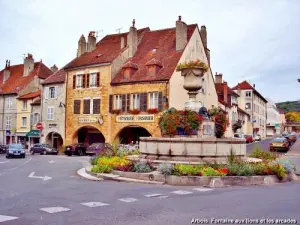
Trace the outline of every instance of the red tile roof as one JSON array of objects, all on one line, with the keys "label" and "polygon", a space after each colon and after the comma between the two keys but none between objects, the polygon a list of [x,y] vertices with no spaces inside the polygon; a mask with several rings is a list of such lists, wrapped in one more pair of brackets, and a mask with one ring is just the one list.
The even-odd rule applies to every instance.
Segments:
[{"label": "red tile roof", "polygon": [[252,90],[262,99],[267,103],[268,102],[255,88],[246,81],[242,81],[244,82],[240,83],[231,89],[236,90],[238,90],[240,88],[242,90]]},{"label": "red tile roof", "polygon": [[146,63],[146,66],[157,65],[161,67],[163,67],[163,65],[161,61],[154,58],[152,59]]},{"label": "red tile roof", "polygon": [[0,94],[11,94],[16,93],[16,95],[20,91],[33,80],[35,76],[40,77],[38,78],[44,79],[50,76],[53,72],[46,66],[41,62],[37,62],[35,63],[34,64],[34,70],[27,76],[23,76],[24,66],[23,64],[15,65],[13,65],[9,67],[10,71],[10,76],[8,80],[3,84],[4,72],[4,68],[0,73]]},{"label": "red tile roof", "polygon": [[41,105],[41,98],[39,97],[35,99],[34,99],[32,103],[30,104],[33,105]]},{"label": "red tile roof", "polygon": [[40,96],[41,94],[41,90],[38,91],[29,93],[28,93],[17,98],[20,99],[32,99]]},{"label": "red tile roof", "polygon": [[[113,61],[116,57],[126,49],[126,44],[125,47],[121,49],[121,37],[124,37],[124,42],[125,44],[127,40],[127,36],[128,32],[125,33],[108,35],[106,36],[97,43],[96,48],[91,52],[87,52],[77,58],[76,58],[68,64],[67,64],[65,68],[68,69],[73,68],[90,65],[95,65],[103,63],[109,63]],[[149,27],[137,30],[138,34],[138,38],[139,40],[143,37],[143,32],[144,32],[150,29],[148,28]]]},{"label": "red tile roof", "polygon": [[132,68],[137,70],[138,69],[138,65],[134,63],[133,63],[130,61],[129,61],[123,65],[122,68]]},{"label": "red tile roof", "polygon": [[45,84],[62,83],[65,83],[66,73],[64,69],[61,69],[57,71],[50,76],[46,79],[44,80],[42,84],[44,85]]},{"label": "red tile roof", "polygon": [[[215,83],[216,90],[218,95],[223,95],[224,93],[223,83]],[[232,95],[238,97],[240,96],[231,88],[227,85],[228,93],[230,95]]]},{"label": "red tile roof", "polygon": [[[167,29],[152,31],[146,31],[140,43],[139,44],[138,49],[134,56],[127,60],[137,64],[139,69],[128,79],[125,80],[121,70],[117,73],[113,80],[111,84],[132,83],[136,82],[153,81],[165,81],[170,79],[179,61],[183,51],[176,51],[176,28],[171,28]],[[158,60],[162,63],[163,67],[159,70],[155,76],[147,76],[148,70],[146,64],[153,59]],[[188,42],[191,37],[195,29],[197,29],[197,24],[193,24],[188,26],[187,33]]]}]

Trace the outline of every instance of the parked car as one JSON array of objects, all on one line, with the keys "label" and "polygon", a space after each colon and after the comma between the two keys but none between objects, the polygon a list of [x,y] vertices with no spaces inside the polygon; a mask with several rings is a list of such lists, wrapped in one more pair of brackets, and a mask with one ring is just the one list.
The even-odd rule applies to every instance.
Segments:
[{"label": "parked car", "polygon": [[294,144],[295,143],[297,139],[296,135],[293,135],[291,134],[285,137],[289,143],[290,145],[290,146]]},{"label": "parked car", "polygon": [[92,155],[102,153],[100,152],[107,151],[112,151],[112,146],[110,144],[106,143],[93,143],[93,144],[88,147],[87,146],[86,153],[87,154]]},{"label": "parked car", "polygon": [[258,134],[254,136],[254,141],[261,141],[261,136]]},{"label": "parked car", "polygon": [[270,145],[269,150],[272,151],[278,151],[283,150],[288,151],[290,148],[290,144],[288,140],[286,138],[282,137],[277,137],[279,138],[274,138],[270,143]]},{"label": "parked car", "polygon": [[0,155],[2,153],[6,153],[8,146],[6,145],[0,145]]},{"label": "parked car", "polygon": [[253,136],[251,135],[245,135],[246,141],[246,143],[250,143],[254,142]]},{"label": "parked car", "polygon": [[57,149],[50,146],[51,145],[45,144],[34,144],[30,149],[30,154],[33,155],[36,153],[47,155],[45,154],[53,154],[57,155],[58,153]]},{"label": "parked car", "polygon": [[66,146],[65,150],[65,154],[69,156],[76,155],[77,155],[81,156],[86,154],[86,150],[87,146],[85,144],[81,143],[76,143],[78,144],[74,144],[72,145]]},{"label": "parked car", "polygon": [[21,144],[9,144],[7,149],[6,152],[6,158],[14,157],[14,156],[18,157],[25,158],[25,146]]}]

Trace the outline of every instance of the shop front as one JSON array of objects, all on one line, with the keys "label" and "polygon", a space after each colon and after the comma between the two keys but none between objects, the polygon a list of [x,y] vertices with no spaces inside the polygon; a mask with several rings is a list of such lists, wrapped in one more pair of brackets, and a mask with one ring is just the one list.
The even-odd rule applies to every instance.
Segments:
[{"label": "shop front", "polygon": [[31,147],[35,144],[41,143],[40,142],[40,131],[38,130],[33,130],[29,131],[26,135],[27,140],[28,138],[29,147]]}]

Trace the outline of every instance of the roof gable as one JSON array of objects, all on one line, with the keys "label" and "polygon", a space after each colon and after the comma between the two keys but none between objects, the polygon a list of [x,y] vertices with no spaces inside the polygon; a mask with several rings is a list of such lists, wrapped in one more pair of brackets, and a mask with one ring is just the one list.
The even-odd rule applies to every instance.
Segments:
[{"label": "roof gable", "polygon": [[242,81],[244,82],[240,83],[231,89],[236,90],[240,89],[243,90],[252,90],[262,99],[267,103],[268,102],[254,87],[246,81]]}]

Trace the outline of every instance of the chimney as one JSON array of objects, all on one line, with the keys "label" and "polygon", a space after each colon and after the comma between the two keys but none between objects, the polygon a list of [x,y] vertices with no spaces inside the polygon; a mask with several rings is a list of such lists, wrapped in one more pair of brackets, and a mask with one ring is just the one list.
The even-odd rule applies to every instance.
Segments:
[{"label": "chimney", "polygon": [[216,71],[215,78],[215,83],[221,84],[222,82],[223,84],[222,76],[224,75],[222,73],[218,74]]},{"label": "chimney", "polygon": [[130,30],[128,34],[128,44],[129,58],[134,56],[135,52],[137,51],[138,37],[137,30],[135,26],[135,21],[133,18],[132,27],[131,25]]},{"label": "chimney", "polygon": [[34,60],[32,54],[27,53],[29,54],[27,56],[24,60],[24,71],[23,76],[28,76],[30,73],[31,72],[34,70]]},{"label": "chimney", "polygon": [[207,49],[207,33],[206,26],[202,25],[204,26],[201,26],[200,33],[201,38],[205,49]]},{"label": "chimney", "polygon": [[181,20],[181,16],[179,16],[177,21],[176,22],[176,51],[178,51],[183,50],[185,46],[187,43],[187,25],[183,22]]},{"label": "chimney", "polygon": [[255,84],[253,84],[253,88],[255,89]]},{"label": "chimney", "polygon": [[125,40],[124,36],[121,36],[121,48],[122,50],[125,46]]},{"label": "chimney", "polygon": [[223,83],[223,87],[224,91],[223,89],[224,98],[224,102],[227,103],[228,103],[228,89],[227,82],[224,81]]},{"label": "chimney", "polygon": [[55,73],[58,69],[56,65],[55,64],[50,68],[53,73]]},{"label": "chimney", "polygon": [[237,91],[240,96],[241,96],[241,92],[240,83],[238,83],[237,88],[238,86],[238,90]]},{"label": "chimney", "polygon": [[87,51],[89,52],[93,51],[96,47],[96,42],[95,31],[90,31],[88,38],[88,40]]},{"label": "chimney", "polygon": [[82,35],[79,40],[78,43],[77,57],[81,56],[83,54],[87,51],[87,45],[86,40],[83,34]]},{"label": "chimney", "polygon": [[6,65],[4,70],[3,83],[4,84],[9,78],[11,73],[10,68],[10,61],[8,60],[6,60]]}]

